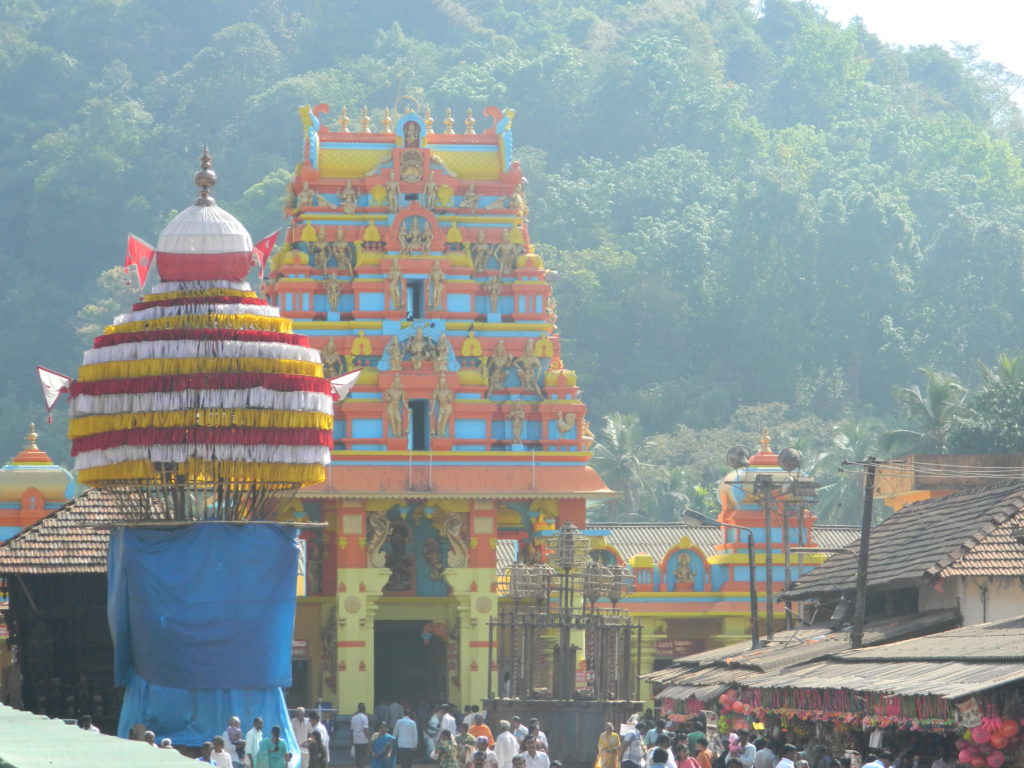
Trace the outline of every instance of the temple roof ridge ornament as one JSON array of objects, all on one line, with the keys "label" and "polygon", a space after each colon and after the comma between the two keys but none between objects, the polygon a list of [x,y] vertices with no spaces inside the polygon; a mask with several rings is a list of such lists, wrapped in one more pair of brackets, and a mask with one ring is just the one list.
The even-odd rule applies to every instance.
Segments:
[{"label": "temple roof ridge ornament", "polygon": [[216,202],[209,190],[216,184],[217,178],[216,174],[212,169],[212,158],[208,150],[208,146],[204,144],[202,154],[200,158],[200,170],[194,174],[194,178],[195,184],[200,188],[200,193],[193,205],[200,206],[215,206]]}]

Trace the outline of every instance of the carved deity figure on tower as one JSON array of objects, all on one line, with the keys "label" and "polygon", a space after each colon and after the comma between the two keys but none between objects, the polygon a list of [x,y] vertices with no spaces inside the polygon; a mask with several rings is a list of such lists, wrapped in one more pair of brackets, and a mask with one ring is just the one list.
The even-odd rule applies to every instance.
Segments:
[{"label": "carved deity figure on tower", "polygon": [[529,338],[523,355],[517,360],[515,364],[523,389],[542,398],[544,395],[539,382],[541,369],[541,360],[535,355],[534,340]]},{"label": "carved deity figure on tower", "polygon": [[434,424],[433,437],[447,437],[451,414],[453,405],[454,395],[447,383],[446,377],[441,375],[432,397],[432,403],[434,414]]},{"label": "carved deity figure on tower", "polygon": [[524,407],[522,401],[518,400],[512,400],[510,406],[509,417],[511,424],[513,442],[518,443],[522,443],[522,433],[525,416]]},{"label": "carved deity figure on tower", "polygon": [[414,370],[420,370],[425,359],[426,360],[430,352],[428,339],[424,335],[422,327],[417,327],[413,337],[409,339],[406,345],[406,350],[409,354]]},{"label": "carved deity figure on tower", "polygon": [[422,157],[418,151],[414,150],[405,150],[400,157],[400,177],[403,182],[408,183],[415,183],[421,181],[423,177],[423,162]]},{"label": "carved deity figure on tower", "polygon": [[517,257],[521,252],[521,246],[515,244],[510,241],[510,230],[504,229],[502,232],[501,241],[497,246],[497,250],[499,265],[499,274],[504,275],[510,275],[515,271]]},{"label": "carved deity figure on tower", "polygon": [[404,352],[397,336],[394,336],[387,346],[389,365],[389,369],[397,371],[401,370],[403,360]]},{"label": "carved deity figure on tower", "polygon": [[418,148],[420,145],[420,138],[421,130],[419,124],[414,120],[409,120],[403,127],[403,140],[405,148]]},{"label": "carved deity figure on tower", "polygon": [[492,313],[497,313],[499,309],[499,301],[503,285],[499,275],[493,275],[486,284],[486,291],[488,295],[489,303],[489,311]]},{"label": "carved deity figure on tower", "polygon": [[332,244],[327,239],[325,226],[321,225],[317,232],[317,239],[309,246],[313,256],[314,265],[321,270],[325,276],[327,273],[327,267],[328,261],[332,254]]},{"label": "carved deity figure on tower", "polygon": [[524,218],[528,212],[528,208],[526,202],[522,182],[516,185],[510,199],[510,205],[511,209],[517,212]]},{"label": "carved deity figure on tower", "polygon": [[428,278],[428,308],[434,310],[440,310],[444,309],[444,293],[446,277],[442,268],[439,260],[435,260],[432,265]]},{"label": "carved deity figure on tower", "polygon": [[341,375],[344,371],[345,366],[344,360],[338,352],[333,339],[329,339],[326,345],[320,350],[320,354],[323,368],[324,377],[329,379]]},{"label": "carved deity figure on tower", "polygon": [[345,187],[339,192],[339,196],[342,210],[346,214],[353,214],[356,210],[358,202],[358,195],[352,185],[351,180],[347,178]]},{"label": "carved deity figure on tower", "polygon": [[388,390],[384,391],[382,396],[385,404],[385,413],[390,436],[395,437],[402,437],[406,436],[403,423],[403,417],[406,406],[406,397],[400,376],[397,372]]},{"label": "carved deity figure on tower", "polygon": [[306,207],[312,207],[314,204],[314,192],[310,187],[308,182],[304,182],[302,189],[296,199],[296,210]]},{"label": "carved deity figure on tower", "polygon": [[433,369],[437,372],[441,373],[448,370],[448,359],[449,347],[446,334],[442,331],[438,339],[433,348],[432,353]]},{"label": "carved deity figure on tower", "polygon": [[674,573],[674,579],[677,584],[684,582],[693,582],[695,579],[695,573],[692,567],[688,553],[680,551],[677,555],[676,567]]},{"label": "carved deity figure on tower", "polygon": [[488,384],[485,395],[489,400],[496,391],[505,387],[505,382],[512,364],[512,360],[505,348],[503,340],[499,340],[494,351],[487,363],[487,372]]},{"label": "carved deity figure on tower", "polygon": [[471,181],[468,187],[463,194],[460,208],[475,209],[479,208],[480,196],[476,191],[474,182]]},{"label": "carved deity figure on tower", "polygon": [[464,521],[461,514],[453,512],[445,515],[443,519],[441,532],[450,545],[447,560],[447,567],[452,568],[465,567],[468,561],[468,548],[462,536]]},{"label": "carved deity figure on tower", "polygon": [[433,174],[429,174],[424,182],[423,193],[423,205],[428,209],[434,209],[437,204],[437,195],[438,187],[433,177]]},{"label": "carved deity figure on tower", "polygon": [[393,214],[398,212],[399,206],[399,185],[396,179],[395,173],[392,169],[388,180],[385,185],[385,189],[389,211]]},{"label": "carved deity figure on tower", "polygon": [[333,311],[338,311],[340,297],[344,284],[340,281],[333,278],[329,278],[324,281],[324,285],[329,307]]},{"label": "carved deity figure on tower", "polygon": [[488,262],[492,249],[491,245],[486,242],[486,233],[484,229],[479,229],[475,243],[471,243],[470,250],[474,274],[484,273],[487,268]]},{"label": "carved deity figure on tower", "polygon": [[392,310],[404,310],[405,306],[406,288],[397,257],[391,260],[391,266],[387,276],[388,293]]}]

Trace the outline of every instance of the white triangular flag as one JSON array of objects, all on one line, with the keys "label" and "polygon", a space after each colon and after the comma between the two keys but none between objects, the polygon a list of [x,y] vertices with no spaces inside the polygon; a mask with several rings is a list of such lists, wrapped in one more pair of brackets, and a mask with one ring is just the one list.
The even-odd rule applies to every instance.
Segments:
[{"label": "white triangular flag", "polygon": [[72,381],[70,377],[64,375],[41,366],[36,366],[44,396],[48,417],[48,421],[52,424],[52,417],[49,413],[55,405],[61,394],[69,392],[69,386]]},{"label": "white triangular flag", "polygon": [[334,401],[340,401],[345,399],[355,384],[360,374],[362,369],[357,369],[348,373],[338,377],[332,378],[330,382],[334,397]]}]

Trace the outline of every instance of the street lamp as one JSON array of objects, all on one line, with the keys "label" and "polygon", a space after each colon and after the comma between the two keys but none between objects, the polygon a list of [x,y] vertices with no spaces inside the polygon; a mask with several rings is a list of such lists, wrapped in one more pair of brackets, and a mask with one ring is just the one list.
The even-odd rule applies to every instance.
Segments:
[{"label": "street lamp", "polygon": [[751,634],[751,648],[756,649],[760,647],[758,607],[756,584],[755,561],[753,531],[749,528],[719,521],[691,509],[685,509],[681,515],[682,522],[693,525],[709,525],[735,529],[744,532],[747,538],[750,600]]}]

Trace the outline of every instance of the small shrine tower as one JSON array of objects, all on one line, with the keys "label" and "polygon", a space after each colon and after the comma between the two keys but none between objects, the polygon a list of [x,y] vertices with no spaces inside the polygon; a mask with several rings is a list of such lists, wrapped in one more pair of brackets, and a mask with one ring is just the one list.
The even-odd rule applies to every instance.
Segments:
[{"label": "small shrine tower", "polygon": [[54,463],[48,454],[38,447],[35,425],[31,424],[27,435],[25,448],[0,469],[0,541],[4,541],[61,506],[75,495],[75,483],[70,472]]},{"label": "small shrine tower", "polygon": [[356,703],[386,700],[479,701],[487,695],[489,622],[497,613],[499,593],[495,556],[499,540],[513,540],[519,560],[539,558],[545,535],[567,522],[584,528],[586,500],[611,493],[587,463],[592,440],[574,372],[563,366],[549,273],[530,243],[525,178],[512,156],[514,111],[487,107],[479,123],[470,111],[458,122],[450,112],[436,123],[429,109],[353,117],[322,104],[302,109],[304,157],[286,191],[285,212],[290,221],[285,244],[274,254],[264,292],[321,353],[326,378],[362,369],[351,396],[336,406],[333,451],[326,482],[301,491],[302,514],[328,524],[328,533],[307,533],[307,599],[300,602],[296,638],[297,679],[307,669],[307,699],[335,701],[341,711],[354,711]]}]

